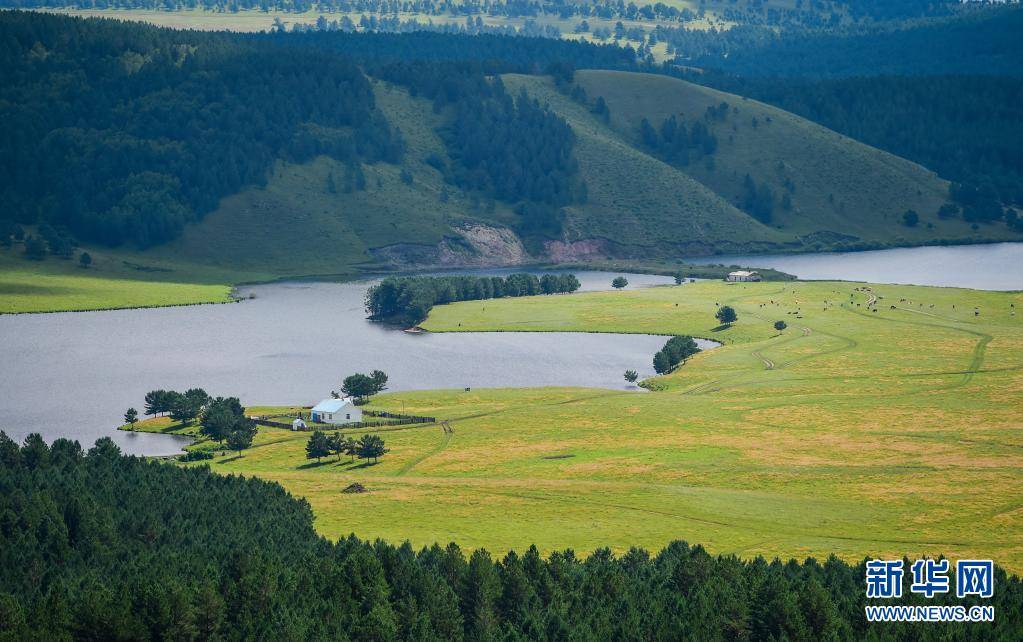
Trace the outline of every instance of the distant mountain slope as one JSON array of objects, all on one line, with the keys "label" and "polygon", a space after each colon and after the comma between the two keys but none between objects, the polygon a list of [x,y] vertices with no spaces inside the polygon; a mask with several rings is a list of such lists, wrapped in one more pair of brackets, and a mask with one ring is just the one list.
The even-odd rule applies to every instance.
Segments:
[{"label": "distant mountain slope", "polygon": [[[921,166],[856,142],[777,108],[665,76],[611,71],[581,71],[574,77],[592,102],[600,95],[610,107],[610,123],[557,87],[549,76],[503,75],[509,94],[524,90],[567,121],[576,136],[574,154],[589,192],[586,201],[563,208],[563,230],[559,238],[520,238],[515,232],[519,218],[508,204],[483,199],[447,183],[431,162],[451,162],[439,133],[447,115],[434,111],[430,102],[384,81],[372,81],[377,105],[404,138],[408,147],[400,164],[364,164],[365,190],[345,192],[346,164],[322,156],[305,164],[278,162],[265,187],[251,187],[222,201],[219,209],[186,230],[181,238],[146,253],[154,260],[205,263],[268,275],[340,274],[394,267],[509,265],[540,261],[572,261],[618,257],[663,259],[725,252],[818,249],[923,243],[936,240],[1011,238],[1002,227],[973,230],[961,220],[938,219],[936,212],[946,200],[948,184]],[[681,114],[687,122],[702,118],[708,107],[729,103],[728,117],[711,125],[719,144],[715,153],[681,168],[662,161],[639,140],[638,123],[644,118],[658,125],[665,117]],[[746,174],[774,193],[774,213],[768,226],[741,210]],[[906,227],[901,215],[911,208],[921,216],[918,226]],[[781,206],[784,195],[789,194],[790,210]]]},{"label": "distant mountain slope", "polygon": [[[457,227],[472,220],[470,199],[451,186],[446,186],[439,172],[424,161],[432,154],[447,159],[444,147],[435,130],[444,119],[431,110],[429,101],[411,98],[406,91],[379,81],[373,83],[377,107],[400,129],[408,147],[401,165],[380,162],[360,165],[366,188],[346,191],[347,164],[322,156],[302,165],[280,161],[272,171],[265,187],[251,187],[223,200],[219,208],[197,224],[188,227],[180,238],[148,252],[154,258],[179,259],[278,275],[343,274],[379,264],[373,252],[400,245],[421,249],[416,262],[443,263],[436,246],[445,244],[445,237],[458,238]],[[514,219],[507,206],[497,205],[491,217],[496,221]],[[400,258],[384,251],[387,260]],[[411,183],[401,179],[404,170]]]},{"label": "distant mountain slope", "polygon": [[756,32],[764,38],[750,39],[745,31],[724,32],[712,51],[691,48],[684,34],[677,41],[680,46],[678,53],[685,64],[724,71],[744,76],[823,78],[855,77],[879,75],[930,75],[967,74],[1020,76],[1023,72],[1023,39],[1019,36],[1023,25],[1023,8],[1016,2],[984,6],[980,3],[967,3],[954,18],[892,24],[849,30],[795,30],[788,32]]},{"label": "distant mountain slope", "polygon": [[514,93],[524,89],[532,96],[549,105],[572,126],[577,138],[575,152],[580,164],[580,171],[589,188],[589,198],[585,204],[574,204],[567,208],[566,242],[581,242],[590,239],[605,240],[620,253],[639,254],[650,251],[706,254],[729,247],[768,248],[790,239],[754,220],[693,178],[635,146],[628,136],[609,126],[583,106],[557,91],[550,78],[517,75],[504,77],[505,83]]},{"label": "distant mountain slope", "polygon": [[[602,96],[610,107],[612,127],[639,146],[639,124],[644,117],[656,128],[672,114],[686,123],[701,120],[708,108],[728,104],[728,116],[710,126],[719,142],[711,164],[693,161],[683,170],[733,204],[741,203],[746,175],[770,186],[775,198],[771,224],[790,235],[832,237],[839,235],[870,241],[890,241],[899,237],[912,244],[930,239],[969,237],[973,231],[962,220],[939,220],[935,212],[947,200],[948,184],[926,168],[855,141],[785,111],[758,102],[664,76],[606,71],[583,71],[575,78],[591,97]],[[920,213],[920,224],[912,229],[901,225],[901,216],[908,208]],[[785,193],[790,198],[791,210],[780,206]]]}]

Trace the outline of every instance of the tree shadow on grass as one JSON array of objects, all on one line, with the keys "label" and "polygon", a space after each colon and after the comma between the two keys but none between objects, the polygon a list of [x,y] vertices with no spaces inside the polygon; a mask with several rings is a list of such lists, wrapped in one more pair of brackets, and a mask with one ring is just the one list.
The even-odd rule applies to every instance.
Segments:
[{"label": "tree shadow on grass", "polygon": [[334,463],[333,460],[323,460],[321,461],[311,461],[301,465],[296,468],[299,470],[303,470],[316,468],[324,466],[329,464]]},{"label": "tree shadow on grass", "polygon": [[713,332],[718,332],[726,330],[730,328],[732,324],[723,324],[716,327],[711,330]]},{"label": "tree shadow on grass", "polygon": [[329,465],[333,468],[348,471],[356,470],[374,466],[380,462],[355,460],[357,461],[345,460],[339,461],[332,459],[325,459],[318,462],[314,461],[299,465],[296,469],[301,470],[311,469]]},{"label": "tree shadow on grass", "polygon": [[366,468],[378,465],[380,461],[374,462],[366,460],[368,461],[360,462],[350,468],[350,470],[354,470]]},{"label": "tree shadow on grass", "polygon": [[377,465],[380,462],[374,462],[366,460],[357,460],[353,461],[349,459],[344,459],[346,460],[332,462],[334,463],[334,468],[345,471],[353,471]]},{"label": "tree shadow on grass", "polygon": [[176,432],[177,431],[186,428],[187,426],[183,424],[173,424],[160,429],[159,428],[159,433],[163,433],[163,434]]}]

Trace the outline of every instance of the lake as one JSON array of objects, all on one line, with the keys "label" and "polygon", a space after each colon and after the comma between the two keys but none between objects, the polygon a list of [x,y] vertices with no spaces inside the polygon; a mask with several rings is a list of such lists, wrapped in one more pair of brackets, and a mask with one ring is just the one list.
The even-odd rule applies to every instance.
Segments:
[{"label": "lake", "polygon": [[[666,338],[644,335],[505,333],[411,334],[366,321],[362,303],[369,282],[339,284],[303,282],[242,287],[241,295],[256,297],[236,304],[92,312],[0,316],[0,427],[18,442],[33,431],[47,438],[74,437],[88,447],[100,436],[111,436],[127,452],[152,455],[176,453],[185,441],[168,436],[114,431],[128,406],[142,411],[144,394],[151,389],[202,387],[213,395],[238,396],[244,404],[313,404],[338,389],[344,375],[378,369],[388,372],[390,390],[478,387],[579,386],[624,389],[623,371],[632,368],[644,376],[653,376],[651,359]],[[615,273],[576,272],[585,290],[607,289]],[[630,287],[673,283],[669,277],[629,274]],[[508,269],[473,273],[506,274]]]},{"label": "lake", "polygon": [[957,287],[991,290],[1023,290],[1023,243],[999,243],[995,244],[956,246],[935,246],[856,252],[781,255],[716,256],[693,259],[691,263],[749,266],[778,269],[803,279],[822,280],[850,280],[874,282]]},{"label": "lake", "polygon": [[[246,404],[312,404],[339,388],[342,377],[353,372],[381,369],[390,375],[390,390],[478,387],[579,386],[623,389],[622,373],[631,367],[644,376],[652,376],[651,358],[666,339],[647,335],[490,333],[408,334],[366,321],[362,301],[369,282],[340,284],[303,282],[243,287],[241,294],[256,297],[237,304],[94,312],[0,316],[0,428],[19,441],[31,432],[40,432],[48,439],[73,436],[87,446],[102,436],[112,436],[126,452],[154,455],[175,453],[185,441],[167,436],[113,431],[130,405],[142,411],[144,393],[155,388],[183,389],[199,385],[214,395],[237,396]],[[807,279],[840,279],[997,289],[1023,289],[1023,242],[990,245],[915,248],[853,253],[711,257],[701,262],[773,267]],[[576,271],[584,290],[608,289],[615,272]],[[673,283],[669,277],[627,274],[631,288]],[[470,273],[506,275],[516,270],[496,269]]]}]

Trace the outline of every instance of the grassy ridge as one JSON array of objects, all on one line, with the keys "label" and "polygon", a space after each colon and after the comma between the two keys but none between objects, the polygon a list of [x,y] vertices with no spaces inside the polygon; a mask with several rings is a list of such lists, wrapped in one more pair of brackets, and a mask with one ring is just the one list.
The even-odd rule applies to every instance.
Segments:
[{"label": "grassy ridge", "polygon": [[513,94],[523,89],[566,119],[577,136],[575,154],[579,160],[581,177],[589,187],[589,198],[585,204],[575,204],[567,209],[566,240],[602,239],[633,250],[643,247],[659,254],[685,252],[705,254],[715,248],[777,244],[787,240],[784,236],[752,219],[691,177],[638,149],[626,138],[592,114],[586,106],[576,103],[557,91],[549,78],[507,74],[503,79]]},{"label": "grassy ridge", "polygon": [[[437,307],[427,325],[434,330],[507,329],[712,333],[716,304],[729,302],[740,314],[735,327],[709,336],[724,338],[725,346],[699,355],[673,374],[650,381],[659,393],[557,388],[511,390],[427,391],[383,395],[372,406],[434,416],[451,421],[453,435],[431,425],[386,432],[390,453],[377,465],[304,459],[305,434],[264,429],[250,452],[213,461],[214,470],[273,478],[311,502],[319,531],[333,537],[351,532],[421,545],[453,539],[497,552],[535,542],[545,549],[645,546],[655,548],[678,536],[706,543],[713,552],[774,556],[938,555],[991,557],[1015,572],[1023,569],[1018,498],[1023,488],[1023,443],[1017,414],[1023,398],[1023,321],[1009,304],[1023,309],[1023,294],[837,282],[734,284],[703,282],[677,287],[486,302]],[[354,480],[371,491],[357,496],[339,493]],[[780,318],[790,326],[780,334],[771,327]]]},{"label": "grassy ridge", "polygon": [[[788,234],[801,236],[825,230],[869,240],[890,240],[897,235],[912,243],[928,238],[985,237],[993,230],[972,231],[964,221],[938,219],[937,210],[947,200],[948,184],[926,168],[857,142],[797,116],[758,102],[664,76],[606,71],[582,71],[577,76],[578,82],[590,96],[603,96],[610,107],[613,127],[634,143],[638,143],[638,126],[643,117],[656,127],[671,115],[681,116],[688,124],[702,118],[707,108],[727,101],[732,108],[725,121],[711,125],[719,143],[712,169],[704,162],[693,162],[683,171],[732,203],[740,202],[745,174],[771,186],[776,198],[773,224]],[[921,224],[913,229],[899,224],[901,216],[909,208],[921,214]],[[795,186],[791,192],[792,210],[786,211],[779,205],[788,179]]]}]

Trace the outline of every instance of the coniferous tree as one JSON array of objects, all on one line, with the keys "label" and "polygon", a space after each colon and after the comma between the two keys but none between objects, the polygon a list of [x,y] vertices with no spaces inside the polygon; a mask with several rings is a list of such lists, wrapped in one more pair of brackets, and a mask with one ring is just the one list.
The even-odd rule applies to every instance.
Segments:
[{"label": "coniferous tree", "polygon": [[358,440],[357,451],[358,457],[364,459],[373,459],[374,463],[378,462],[379,457],[389,451],[385,447],[385,443],[383,439],[377,435],[367,434]]},{"label": "coniferous tree", "polygon": [[311,434],[307,442],[305,450],[307,459],[316,459],[318,463],[324,457],[331,455],[331,444],[329,439],[325,433],[318,430]]},{"label": "coniferous tree", "polygon": [[[75,442],[60,438],[50,445],[34,434],[21,445],[0,433],[0,578],[0,611],[5,635],[13,639],[87,639],[188,637],[282,639],[632,639],[658,639],[682,631],[696,639],[863,640],[877,635],[876,625],[864,619],[863,563],[851,565],[836,558],[799,562],[709,554],[704,548],[675,540],[653,555],[636,548],[618,556],[603,548],[583,557],[566,550],[542,557],[535,546],[496,560],[480,549],[466,557],[456,543],[421,548],[347,537],[333,542],[316,534],[311,506],[274,483],[254,477],[216,474],[208,466],[182,467],[126,455],[107,437],[85,451]],[[886,639],[1016,639],[1023,611],[1023,581],[995,567],[995,596],[989,601],[1001,617],[993,623],[906,623],[885,632]],[[943,607],[961,604],[954,594],[934,596],[928,603]]]},{"label": "coniferous tree", "polygon": [[34,236],[29,236],[25,238],[24,245],[24,253],[26,257],[31,260],[41,261],[46,257],[46,246],[43,240]]},{"label": "coniferous tree", "polygon": [[241,420],[236,421],[226,440],[228,448],[235,451],[240,457],[241,451],[250,447],[258,430],[255,423],[251,420],[243,417]]}]

